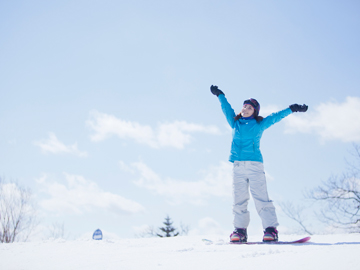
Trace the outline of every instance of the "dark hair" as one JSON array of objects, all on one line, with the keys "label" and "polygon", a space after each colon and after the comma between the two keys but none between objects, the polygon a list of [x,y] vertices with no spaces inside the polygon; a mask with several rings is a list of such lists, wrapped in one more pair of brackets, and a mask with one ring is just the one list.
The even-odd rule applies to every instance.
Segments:
[{"label": "dark hair", "polygon": [[[259,123],[264,119],[262,116],[257,116],[259,115],[255,116],[254,115],[254,119]],[[242,118],[242,116],[240,112],[239,114],[234,117],[235,122],[236,121]]]}]

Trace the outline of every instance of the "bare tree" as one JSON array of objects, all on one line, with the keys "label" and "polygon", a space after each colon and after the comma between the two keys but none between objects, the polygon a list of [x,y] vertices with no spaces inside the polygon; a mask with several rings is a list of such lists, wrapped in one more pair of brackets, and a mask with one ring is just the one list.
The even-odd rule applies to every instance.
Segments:
[{"label": "bare tree", "polygon": [[180,225],[180,235],[188,235],[188,234],[190,230],[190,226],[188,225],[186,225],[181,222]]},{"label": "bare tree", "polygon": [[11,243],[15,241],[26,241],[36,225],[36,212],[32,204],[32,195],[29,189],[20,186],[16,183],[12,182],[4,182],[0,177],[0,242]]},{"label": "bare tree", "polygon": [[353,147],[351,151],[349,151],[350,155],[354,158],[354,162],[349,162],[351,161],[346,160],[346,162],[349,168],[349,172],[350,171],[355,174],[359,174],[360,172],[360,145],[354,144],[353,143]]},{"label": "bare tree", "polygon": [[136,237],[142,238],[151,237],[155,237],[157,236],[156,229],[155,231],[154,226],[147,226],[145,229],[140,232],[141,233],[136,234]]},{"label": "bare tree", "polygon": [[302,231],[310,235],[313,235],[313,233],[309,231],[309,230],[305,224],[306,222],[306,218],[303,213],[303,212],[305,208],[304,206],[295,206],[290,202],[283,202],[285,203],[280,203],[280,206],[284,214],[288,217],[293,220],[300,226],[301,230]]},{"label": "bare tree", "polygon": [[308,197],[315,200],[323,203],[324,207],[321,211],[322,221],[328,223],[336,227],[348,229],[354,231],[360,232],[360,179],[356,176],[343,175],[341,178],[333,177],[330,178],[320,186],[309,193]]},{"label": "bare tree", "polygon": [[356,157],[357,164],[351,166],[348,173],[344,173],[342,176],[338,177],[335,176],[331,177],[320,186],[308,193],[307,197],[324,204],[324,207],[321,212],[321,220],[326,223],[338,228],[344,228],[356,232],[360,232],[360,153],[358,145],[354,145],[355,152],[354,156]]},{"label": "bare tree", "polygon": [[49,237],[57,239],[58,238],[66,239],[67,237],[65,235],[65,229],[64,222],[62,223],[54,222],[48,227],[49,233]]}]

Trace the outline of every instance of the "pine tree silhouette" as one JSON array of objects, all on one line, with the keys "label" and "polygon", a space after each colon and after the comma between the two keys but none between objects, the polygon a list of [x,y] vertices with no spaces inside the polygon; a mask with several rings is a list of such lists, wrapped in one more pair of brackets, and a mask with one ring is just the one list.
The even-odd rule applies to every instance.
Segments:
[{"label": "pine tree silhouette", "polygon": [[173,222],[171,220],[169,216],[168,215],[165,219],[165,222],[162,223],[166,226],[165,227],[161,227],[159,228],[163,233],[164,231],[165,235],[157,234],[157,236],[162,237],[174,237],[180,234],[178,233],[180,232],[176,232],[176,228],[175,228],[172,226]]}]

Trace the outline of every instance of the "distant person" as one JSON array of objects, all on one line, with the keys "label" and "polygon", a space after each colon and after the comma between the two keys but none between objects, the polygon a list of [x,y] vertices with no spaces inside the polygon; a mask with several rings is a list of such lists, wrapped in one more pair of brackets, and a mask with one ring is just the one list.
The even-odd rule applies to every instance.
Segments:
[{"label": "distant person", "polygon": [[272,114],[264,118],[259,116],[260,104],[253,98],[244,101],[242,111],[236,115],[224,94],[217,86],[211,85],[210,89],[212,93],[217,96],[221,104],[221,107],[232,130],[232,137],[231,151],[229,161],[233,163],[233,211],[234,219],[233,223],[235,230],[230,234],[230,242],[247,242],[247,230],[250,220],[250,214],[247,209],[249,198],[250,200],[249,187],[258,213],[261,218],[264,231],[263,242],[269,242],[278,241],[278,233],[277,228],[279,224],[277,218],[274,206],[268,195],[262,155],[260,149],[260,140],[265,129],[266,129],[284,118],[294,112],[306,112],[308,108],[307,104],[302,105],[294,104],[283,110]]}]

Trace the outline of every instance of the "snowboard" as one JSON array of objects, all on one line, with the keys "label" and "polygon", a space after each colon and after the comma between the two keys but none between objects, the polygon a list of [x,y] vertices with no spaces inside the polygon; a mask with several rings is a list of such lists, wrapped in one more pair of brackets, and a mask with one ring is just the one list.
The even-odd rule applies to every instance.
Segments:
[{"label": "snowboard", "polygon": [[203,242],[208,245],[214,244],[218,245],[227,244],[244,245],[248,245],[267,244],[273,245],[280,244],[300,244],[308,242],[311,238],[312,237],[306,237],[297,240],[291,241],[287,241],[269,242],[222,242],[224,241],[216,242],[211,241],[213,240],[206,239],[202,239]]},{"label": "snowboard", "polygon": [[249,245],[258,244],[272,244],[270,245],[277,244],[299,244],[308,242],[311,238],[312,237],[307,237],[292,241],[286,241],[268,242],[245,242],[247,243],[241,242],[228,242],[231,244],[245,244]]}]

